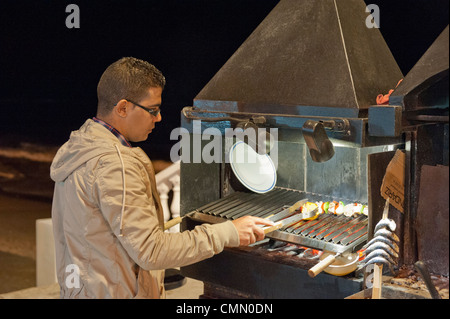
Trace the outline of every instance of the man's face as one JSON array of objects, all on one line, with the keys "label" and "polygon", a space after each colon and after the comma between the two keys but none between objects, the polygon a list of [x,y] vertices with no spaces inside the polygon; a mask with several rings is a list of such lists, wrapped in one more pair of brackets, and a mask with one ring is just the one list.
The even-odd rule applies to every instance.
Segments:
[{"label": "man's face", "polygon": [[[129,112],[127,118],[127,134],[126,138],[132,142],[138,142],[145,141],[149,135],[155,127],[155,123],[162,121],[161,112],[156,116],[152,115],[147,111],[142,108],[137,106],[130,103],[130,107]],[[161,106],[162,100],[161,96],[162,94],[162,88],[158,87],[153,87],[148,90],[148,94],[147,98],[135,102],[147,109],[153,110],[158,108]]]}]

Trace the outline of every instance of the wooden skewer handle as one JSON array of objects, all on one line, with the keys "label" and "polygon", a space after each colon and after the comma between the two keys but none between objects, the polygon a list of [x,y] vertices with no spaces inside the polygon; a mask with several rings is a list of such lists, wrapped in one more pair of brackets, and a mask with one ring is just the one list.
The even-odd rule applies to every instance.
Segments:
[{"label": "wooden skewer handle", "polygon": [[267,234],[281,228],[283,226],[282,222],[279,222],[275,224],[275,225],[262,228],[264,229],[264,234]]},{"label": "wooden skewer handle", "polygon": [[180,216],[170,220],[164,224],[164,230],[170,229],[172,227],[182,222],[183,217],[180,217]]},{"label": "wooden skewer handle", "polygon": [[313,267],[312,268],[308,270],[308,275],[313,278],[319,274],[321,272],[327,267],[333,263],[336,259],[336,255],[330,255],[328,256]]},{"label": "wooden skewer handle", "polygon": [[372,295],[372,299],[381,299],[382,281],[383,264],[374,264],[374,273],[373,282]]}]

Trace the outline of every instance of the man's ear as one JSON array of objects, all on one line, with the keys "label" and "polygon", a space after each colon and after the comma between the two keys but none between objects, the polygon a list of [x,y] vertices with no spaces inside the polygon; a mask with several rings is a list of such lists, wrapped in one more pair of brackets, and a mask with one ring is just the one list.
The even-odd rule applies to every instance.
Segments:
[{"label": "man's ear", "polygon": [[123,99],[119,101],[114,108],[114,112],[119,116],[123,118],[127,116],[127,107],[128,101],[124,99]]}]

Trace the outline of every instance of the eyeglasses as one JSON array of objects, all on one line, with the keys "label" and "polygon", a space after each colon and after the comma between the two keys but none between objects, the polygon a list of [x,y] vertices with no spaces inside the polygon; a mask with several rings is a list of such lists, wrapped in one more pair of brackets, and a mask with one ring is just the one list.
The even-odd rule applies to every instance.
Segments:
[{"label": "eyeglasses", "polygon": [[143,109],[155,117],[156,117],[160,114],[160,110],[161,111],[159,107],[158,108],[154,108],[150,109],[143,106],[131,100],[127,99],[125,99],[129,102]]}]

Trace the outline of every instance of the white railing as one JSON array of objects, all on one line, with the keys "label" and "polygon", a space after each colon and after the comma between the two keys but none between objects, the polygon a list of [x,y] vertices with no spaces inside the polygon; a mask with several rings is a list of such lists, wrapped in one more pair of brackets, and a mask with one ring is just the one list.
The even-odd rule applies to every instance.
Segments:
[{"label": "white railing", "polygon": [[[36,219],[36,286],[43,286],[50,285],[57,282],[54,240],[51,217],[46,219]],[[166,222],[171,219],[180,216],[180,162],[177,162],[156,174],[156,182],[162,205],[164,214],[164,221]],[[179,224],[167,230],[170,232],[179,232]],[[169,202],[171,192],[172,190],[172,200]]]},{"label": "white railing", "polygon": [[[156,182],[164,214],[164,222],[177,217],[180,216],[180,162],[178,161],[173,164],[165,169],[156,174]],[[179,232],[180,228],[180,224],[174,226],[167,231],[171,232]],[[170,196],[169,195],[172,190],[172,199],[169,203]]]},{"label": "white railing", "polygon": [[57,282],[56,268],[55,249],[52,222],[51,218],[47,218],[45,219],[37,219],[36,222],[36,286],[44,286],[53,284]]}]

